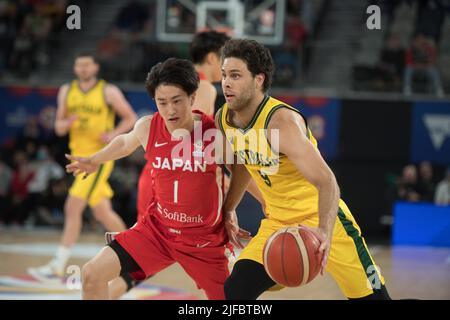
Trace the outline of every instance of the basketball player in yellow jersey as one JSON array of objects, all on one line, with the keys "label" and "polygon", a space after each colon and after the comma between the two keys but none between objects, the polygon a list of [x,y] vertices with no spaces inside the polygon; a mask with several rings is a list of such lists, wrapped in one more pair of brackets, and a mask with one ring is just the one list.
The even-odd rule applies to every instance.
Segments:
[{"label": "basketball player in yellow jersey", "polygon": [[[258,232],[240,254],[231,274],[225,284],[226,299],[255,299],[265,291],[273,287],[275,283],[265,272],[262,261],[264,244],[270,235],[280,228],[302,224],[310,228],[315,232],[321,243],[319,250],[323,253],[322,274],[325,270],[331,274],[347,298],[380,299],[389,299],[384,280],[368,250],[360,229],[345,203],[340,198],[339,188],[334,175],[317,149],[317,143],[300,111],[267,95],[267,91],[270,87],[274,66],[269,50],[255,41],[249,40],[232,39],[225,44],[222,54],[222,87],[227,101],[216,116],[216,121],[234,153],[244,164],[233,163],[231,183],[223,208],[229,223],[234,224],[236,233],[239,231],[235,210],[252,177],[255,181],[265,206],[266,218],[262,220]],[[236,235],[231,234],[229,239],[236,241]],[[259,130],[267,129],[267,133],[259,134]]]},{"label": "basketball player in yellow jersey", "polygon": [[[74,63],[74,69],[77,79],[68,84],[61,86],[58,95],[58,103],[55,127],[56,134],[60,136],[69,134],[69,146],[71,153],[80,156],[87,156],[100,150],[115,137],[132,129],[137,118],[134,112],[119,88],[96,77],[100,68],[93,54],[84,53],[77,56]],[[42,280],[55,276],[62,276],[65,272],[65,267],[70,255],[71,248],[77,240],[81,231],[82,215],[86,205],[90,206],[95,217],[108,231],[122,231],[127,228],[119,215],[112,208],[110,199],[114,193],[107,182],[113,168],[113,161],[103,164],[96,173],[89,176],[85,179],[81,176],[77,176],[69,191],[64,208],[65,216],[64,229],[59,248],[54,257],[48,264],[38,268],[28,268],[29,273]],[[114,127],[115,114],[118,114],[121,120],[117,127]]]}]

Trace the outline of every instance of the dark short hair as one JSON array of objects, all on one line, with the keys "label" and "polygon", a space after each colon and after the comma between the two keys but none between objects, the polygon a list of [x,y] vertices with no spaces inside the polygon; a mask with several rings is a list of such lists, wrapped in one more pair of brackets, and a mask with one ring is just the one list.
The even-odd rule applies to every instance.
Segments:
[{"label": "dark short hair", "polygon": [[194,63],[202,63],[205,59],[208,53],[212,52],[216,53],[220,55],[221,48],[223,47],[226,41],[230,39],[230,37],[224,33],[215,31],[205,31],[196,34],[193,38],[190,47],[190,54],[191,58]]},{"label": "dark short hair", "polygon": [[251,73],[254,76],[261,73],[265,75],[265,78],[263,86],[263,91],[265,92],[270,88],[275,67],[271,54],[268,48],[254,40],[246,39],[233,39],[226,42],[222,50],[221,60],[231,57],[238,58],[246,62],[248,68]]},{"label": "dark short hair", "polygon": [[97,56],[94,52],[87,51],[83,51],[76,54],[74,60],[75,60],[79,58],[86,57],[91,57],[95,63],[99,63]]},{"label": "dark short hair", "polygon": [[170,58],[162,62],[161,62],[152,67],[152,68],[148,74],[145,84],[147,90],[151,97],[154,98],[156,88],[160,85],[172,85],[180,87],[183,90],[189,95],[193,94],[198,89],[199,81],[199,77],[192,62],[186,59]]}]

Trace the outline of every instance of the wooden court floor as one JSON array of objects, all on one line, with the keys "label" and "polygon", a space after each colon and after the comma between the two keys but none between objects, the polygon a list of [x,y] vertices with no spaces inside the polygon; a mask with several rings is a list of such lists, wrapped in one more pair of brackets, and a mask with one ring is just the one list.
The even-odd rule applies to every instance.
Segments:
[{"label": "wooden court floor", "polygon": [[[450,248],[373,246],[369,244],[372,255],[382,272],[387,282],[387,287],[392,298],[397,299],[450,299]],[[26,269],[31,266],[37,266],[48,262],[61,234],[56,231],[46,231],[0,230],[0,276],[18,276],[26,274]],[[338,287],[329,274],[319,276],[308,285],[296,288],[289,288],[274,292],[269,292],[262,295],[260,299],[345,299]],[[191,294],[199,299],[205,299],[203,292],[197,289],[195,284],[184,272],[179,265],[175,264],[164,270],[147,281],[148,284],[171,288]],[[103,235],[99,233],[83,233],[77,245],[77,254],[69,261],[69,265],[77,265],[81,267],[97,250],[103,246]],[[41,299],[46,299],[44,294]]]}]

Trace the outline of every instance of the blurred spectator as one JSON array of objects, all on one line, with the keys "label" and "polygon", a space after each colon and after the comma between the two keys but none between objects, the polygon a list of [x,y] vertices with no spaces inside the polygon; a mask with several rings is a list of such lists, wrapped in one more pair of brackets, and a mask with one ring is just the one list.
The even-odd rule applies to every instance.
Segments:
[{"label": "blurred spectator", "polygon": [[32,142],[37,145],[39,143],[43,140],[41,129],[37,117],[30,117],[26,119],[26,123],[16,138],[16,149],[25,149],[28,142]]},{"label": "blurred spectator", "polygon": [[425,37],[423,34],[419,34],[414,39],[406,54],[406,68],[404,74],[404,94],[409,95],[412,93],[412,81],[415,73],[422,73],[428,76],[432,80],[433,89],[438,96],[443,96],[444,94],[438,70],[436,64],[436,59],[437,55],[436,48],[433,42]]},{"label": "blurred spectator", "polygon": [[433,169],[430,162],[424,161],[419,164],[419,169],[418,188],[420,196],[421,201],[428,201],[432,202],[433,200],[435,188],[435,184],[433,180]]},{"label": "blurred spectator", "polygon": [[13,48],[10,60],[10,68],[15,71],[15,72],[18,77],[25,78],[29,76],[31,72],[35,67],[34,52],[33,54],[34,45],[32,37],[29,31],[24,24],[20,29],[20,30],[14,41]]},{"label": "blurred spectator", "polygon": [[15,168],[13,175],[11,187],[12,203],[12,210],[6,222],[12,223],[14,225],[22,225],[26,219],[29,213],[29,202],[27,201],[29,196],[29,185],[34,176],[34,173],[31,169],[28,164],[28,159],[25,152],[21,151],[17,151],[14,156]]},{"label": "blurred spectator", "polygon": [[51,18],[52,30],[53,32],[57,32],[61,30],[65,26],[66,22],[66,9],[69,5],[67,0],[48,0],[41,4],[40,12],[44,15]]},{"label": "blurred spectator", "polygon": [[387,40],[385,46],[382,50],[379,63],[378,68],[381,74],[381,78],[386,85],[400,84],[402,76],[404,71],[405,61],[405,50],[402,46],[400,38],[397,34],[391,34]]},{"label": "blurred spectator", "polygon": [[435,193],[434,197],[434,201],[436,205],[441,205],[446,206],[450,205],[450,167],[448,167],[446,171],[444,179],[438,183]]},{"label": "blurred spectator", "polygon": [[25,29],[29,31],[35,41],[40,42],[45,41],[49,36],[50,32],[52,29],[52,21],[50,17],[44,14],[45,9],[45,5],[38,5],[33,7],[33,12],[25,17],[24,25]]},{"label": "blurred spectator", "polygon": [[106,37],[102,39],[97,43],[96,54],[104,72],[103,76],[108,79],[115,80],[120,78],[119,66],[124,65],[121,62],[120,64],[121,56],[125,49],[125,45],[118,32],[112,29]]},{"label": "blurred spectator", "polygon": [[416,33],[423,33],[424,35],[433,39],[435,43],[439,43],[442,27],[444,23],[445,18],[445,14],[444,2],[447,0],[419,0],[418,3],[419,3],[417,11],[416,22]]},{"label": "blurred spectator", "polygon": [[36,155],[38,148],[39,144],[43,143],[44,141],[42,133],[42,130],[36,117],[29,117],[25,125],[16,138],[16,142],[15,149],[25,150],[27,159],[34,159]]},{"label": "blurred spectator", "polygon": [[4,161],[0,157],[0,226],[3,225],[11,209],[10,198],[10,188],[12,177],[12,171]]},{"label": "blurred spectator", "polygon": [[34,176],[28,187],[29,193],[28,199],[29,203],[28,207],[34,214],[32,217],[33,220],[38,219],[47,224],[55,224],[48,209],[49,206],[47,193],[50,186],[50,181],[63,178],[65,174],[63,168],[55,162],[46,146],[40,146],[37,152],[36,159],[30,165],[31,170],[34,172]]},{"label": "blurred spectator", "polygon": [[265,10],[260,14],[258,28],[257,33],[260,35],[270,35],[274,34],[275,30],[275,14],[273,10]]},{"label": "blurred spectator", "polygon": [[62,178],[54,180],[50,180],[49,184],[50,184],[46,194],[46,205],[47,205],[46,209],[50,211],[52,217],[51,219],[56,223],[63,226],[64,220],[64,214],[63,210],[66,197],[69,187],[69,181],[70,177],[66,176]]},{"label": "blurred spectator", "polygon": [[138,1],[134,0],[129,0],[125,6],[121,9],[117,17],[115,22],[115,26],[121,31],[134,32],[138,32],[142,30],[148,18],[148,8],[143,4]]},{"label": "blurred spectator", "polygon": [[415,165],[409,165],[404,167],[402,175],[398,182],[397,187],[397,199],[402,201],[415,202],[420,201],[420,196],[418,188],[417,179],[417,171]]},{"label": "blurred spectator", "polygon": [[2,0],[4,1],[0,1],[0,41],[2,44],[2,48],[0,51],[0,75],[7,67],[12,51],[13,46],[13,42],[15,35],[15,18],[16,8],[13,4],[8,1]]},{"label": "blurred spectator", "polygon": [[303,48],[303,43],[306,37],[305,28],[299,18],[294,15],[287,15],[285,26],[285,40],[283,44],[274,50],[273,56],[275,64],[276,64],[275,79],[279,84],[288,85],[292,84],[296,77],[300,76],[301,56]]}]

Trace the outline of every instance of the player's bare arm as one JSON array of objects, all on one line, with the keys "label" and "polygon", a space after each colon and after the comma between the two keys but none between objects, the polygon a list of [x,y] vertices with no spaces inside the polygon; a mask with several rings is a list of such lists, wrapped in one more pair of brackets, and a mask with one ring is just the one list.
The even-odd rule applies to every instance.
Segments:
[{"label": "player's bare arm", "polygon": [[119,88],[114,85],[108,84],[105,89],[105,95],[107,103],[112,106],[114,110],[119,116],[121,120],[114,130],[110,132],[105,134],[103,137],[104,142],[107,143],[120,134],[128,132],[133,126],[137,120],[137,116]]},{"label": "player's bare arm", "polygon": [[[244,165],[236,164],[236,160],[234,156],[233,164],[227,164],[226,166],[231,174],[230,187],[227,194],[222,208],[225,218],[225,225],[229,238],[231,244],[236,247],[242,249],[244,246],[240,240],[240,238],[245,239],[250,239],[250,233],[247,231],[239,227],[237,216],[235,211],[242,198],[251,179],[251,177]],[[221,163],[227,163],[232,153],[230,154],[232,149],[224,135],[219,130],[217,139],[222,141],[216,147],[218,159]],[[218,112],[215,117],[216,128],[218,126]]]},{"label": "player's bare arm", "polygon": [[112,160],[116,160],[127,156],[136,150],[140,145],[146,150],[148,136],[150,128],[150,121],[152,116],[145,116],[138,120],[135,125],[133,130],[128,133],[116,136],[109,144],[96,153],[89,157],[78,157],[70,155],[66,155],[67,158],[73,162],[66,166],[66,171],[75,175],[84,174],[89,174],[95,172],[102,163]]},{"label": "player's bare arm", "polygon": [[320,249],[325,254],[322,263],[322,273],[323,273],[327,258],[329,253],[334,225],[337,214],[340,196],[339,188],[333,173],[320,154],[307,137],[307,131],[305,123],[302,117],[298,114],[286,108],[282,108],[275,112],[268,126],[268,130],[279,129],[279,146],[278,151],[286,155],[294,164],[303,176],[318,189],[319,195],[319,227],[318,229],[319,237],[322,241]]},{"label": "player's bare arm", "polygon": [[214,115],[215,103],[217,92],[215,88],[212,84],[205,80],[201,80],[199,84],[199,89],[198,87],[193,109],[200,110],[208,115]]},{"label": "player's bare arm", "polygon": [[76,115],[67,116],[67,112],[66,97],[69,90],[69,84],[65,84],[60,87],[58,92],[57,101],[57,108],[55,126],[55,131],[56,135],[61,136],[66,135],[69,131],[72,125],[79,117]]}]

